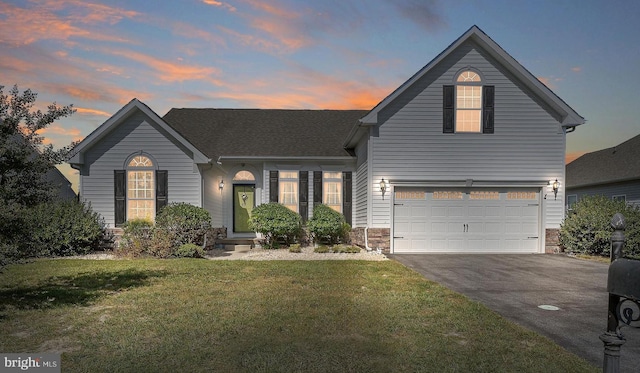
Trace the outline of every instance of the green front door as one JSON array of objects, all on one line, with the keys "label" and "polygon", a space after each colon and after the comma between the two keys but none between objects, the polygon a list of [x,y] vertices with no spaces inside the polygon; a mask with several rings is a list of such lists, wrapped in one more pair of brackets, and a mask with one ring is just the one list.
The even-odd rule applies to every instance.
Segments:
[{"label": "green front door", "polygon": [[233,231],[237,233],[248,233],[253,232],[249,227],[248,221],[251,215],[252,210],[255,205],[255,184],[235,184],[233,187],[233,215],[234,213]]}]

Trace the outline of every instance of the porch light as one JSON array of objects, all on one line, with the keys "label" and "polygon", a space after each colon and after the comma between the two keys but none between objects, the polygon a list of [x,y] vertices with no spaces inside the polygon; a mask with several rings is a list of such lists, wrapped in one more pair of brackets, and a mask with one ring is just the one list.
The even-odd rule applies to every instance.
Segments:
[{"label": "porch light", "polygon": [[224,182],[221,178],[221,181],[219,182],[219,186],[218,184],[220,190],[222,190],[224,187]]},{"label": "porch light", "polygon": [[387,186],[384,178],[382,178],[379,184],[379,187],[382,194],[382,198],[384,201],[384,196],[386,192],[387,188]]},{"label": "porch light", "polygon": [[559,188],[559,181],[557,179],[550,185],[552,185],[552,189],[554,193],[554,200],[557,199],[557,196]]}]

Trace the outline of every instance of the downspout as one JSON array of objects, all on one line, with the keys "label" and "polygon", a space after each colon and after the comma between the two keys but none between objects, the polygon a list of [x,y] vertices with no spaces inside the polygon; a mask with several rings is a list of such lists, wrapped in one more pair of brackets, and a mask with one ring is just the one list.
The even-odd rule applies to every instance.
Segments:
[{"label": "downspout", "polygon": [[365,247],[367,251],[367,252],[371,252],[373,250],[372,248],[368,246],[368,227],[367,225],[364,229],[365,241]]}]

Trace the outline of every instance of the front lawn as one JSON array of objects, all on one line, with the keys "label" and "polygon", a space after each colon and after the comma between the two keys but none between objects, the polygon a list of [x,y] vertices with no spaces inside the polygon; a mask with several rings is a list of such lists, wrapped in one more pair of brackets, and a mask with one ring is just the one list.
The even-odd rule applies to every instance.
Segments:
[{"label": "front lawn", "polygon": [[10,266],[0,276],[0,352],[63,352],[62,372],[395,372],[582,372],[599,370],[547,339],[507,321],[483,306],[427,280],[394,261],[216,261],[182,259],[178,260],[41,260],[30,264]]}]

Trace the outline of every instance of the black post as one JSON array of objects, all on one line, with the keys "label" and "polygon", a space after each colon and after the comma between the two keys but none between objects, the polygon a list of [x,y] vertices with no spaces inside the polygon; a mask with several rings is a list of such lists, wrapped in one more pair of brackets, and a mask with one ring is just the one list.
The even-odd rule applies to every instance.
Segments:
[{"label": "black post", "polygon": [[[600,338],[604,344],[604,350],[603,373],[620,373],[620,351],[621,347],[626,341],[620,332],[619,327],[619,321],[617,315],[616,308],[620,300],[620,296],[615,294],[609,293],[608,311],[607,328],[607,332],[601,335]],[[624,237],[624,231],[626,227],[624,217],[621,213],[616,213],[611,220],[611,225],[614,230],[611,237],[611,255],[610,253],[611,262],[623,257]]]}]

